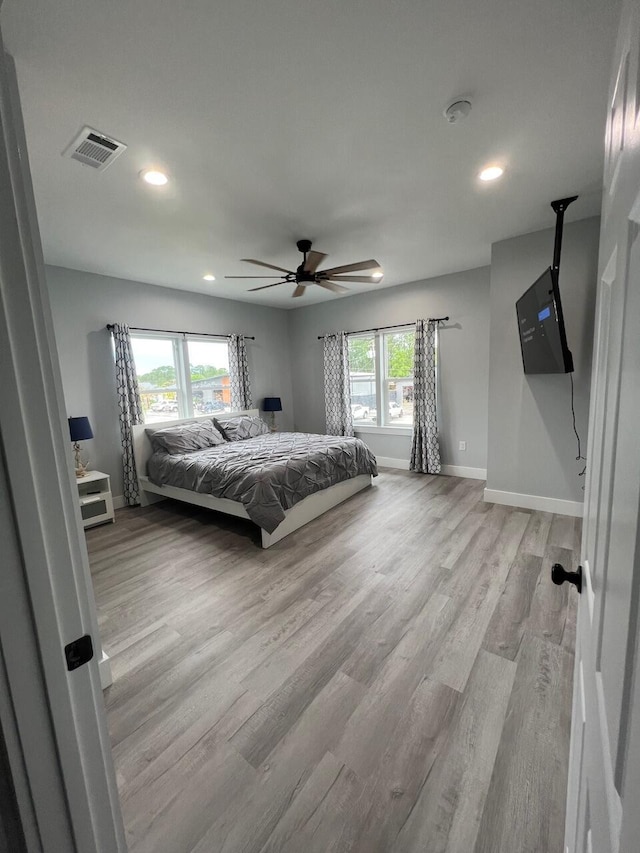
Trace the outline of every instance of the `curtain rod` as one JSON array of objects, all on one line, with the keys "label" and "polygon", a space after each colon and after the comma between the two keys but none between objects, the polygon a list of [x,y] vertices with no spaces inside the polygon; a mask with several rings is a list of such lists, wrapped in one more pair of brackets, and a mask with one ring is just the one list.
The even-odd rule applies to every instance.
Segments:
[{"label": "curtain rod", "polygon": [[[209,333],[201,333],[167,330],[154,329],[138,327],[129,327],[133,331],[154,332],[166,334],[181,335],[188,336],[201,337],[205,336],[210,337],[223,337],[230,338],[231,334],[219,334],[217,335]],[[113,324],[107,324],[106,328],[111,332],[113,331]],[[255,340],[255,336],[248,336],[244,335],[245,339],[251,340]]]},{"label": "curtain rod", "polygon": [[[415,326],[415,322],[411,323],[397,324],[386,326],[347,332],[346,335],[362,334],[367,332],[371,332]],[[432,318],[428,318],[428,322],[438,323],[447,321],[451,318],[447,317]],[[319,340],[329,336],[331,333],[324,335],[318,335]]]}]

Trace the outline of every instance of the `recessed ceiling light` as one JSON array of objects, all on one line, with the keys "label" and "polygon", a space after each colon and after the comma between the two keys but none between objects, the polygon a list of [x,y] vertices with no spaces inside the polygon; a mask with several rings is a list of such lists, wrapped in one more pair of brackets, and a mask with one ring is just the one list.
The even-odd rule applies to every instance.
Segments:
[{"label": "recessed ceiling light", "polygon": [[380,279],[382,278],[384,274],[382,270],[378,270],[372,273],[372,278],[376,279]]},{"label": "recessed ceiling light", "polygon": [[144,181],[153,186],[165,186],[168,182],[168,176],[164,173],[158,170],[148,169],[150,170],[143,170],[140,175]]},{"label": "recessed ceiling light", "polygon": [[212,282],[210,281],[215,281],[215,276],[211,274],[207,274],[203,276],[203,279],[206,281]]},{"label": "recessed ceiling light", "polygon": [[495,180],[503,175],[504,169],[498,166],[491,166],[482,170],[479,174],[479,179],[483,181],[491,181]]}]

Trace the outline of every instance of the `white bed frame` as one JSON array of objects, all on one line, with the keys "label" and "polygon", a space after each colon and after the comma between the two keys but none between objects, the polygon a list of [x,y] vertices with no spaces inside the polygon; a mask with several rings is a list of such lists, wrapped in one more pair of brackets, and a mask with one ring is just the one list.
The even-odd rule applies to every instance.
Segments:
[{"label": "white bed frame", "polygon": [[[216,414],[185,419],[173,420],[151,424],[133,426],[133,451],[137,470],[141,504],[145,506],[160,500],[171,498],[249,520],[248,515],[243,505],[239,502],[168,485],[158,486],[151,482],[147,474],[147,463],[153,451],[146,429],[150,428],[159,429],[166,427],[189,423],[212,417]],[[267,548],[363,489],[369,487],[373,481],[371,475],[366,474],[341,482],[307,497],[285,512],[285,518],[272,534],[261,528],[262,547]],[[224,417],[243,415],[260,416],[257,408],[252,410],[224,413]]]}]

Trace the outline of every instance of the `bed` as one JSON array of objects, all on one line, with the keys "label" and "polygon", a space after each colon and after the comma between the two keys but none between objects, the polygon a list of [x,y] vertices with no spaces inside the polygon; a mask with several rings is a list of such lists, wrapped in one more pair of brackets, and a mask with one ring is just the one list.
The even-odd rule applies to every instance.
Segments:
[{"label": "bed", "polygon": [[[260,528],[262,548],[267,548],[301,527],[370,485],[377,472],[375,459],[359,439],[296,433],[270,433],[182,454],[173,455],[155,451],[147,430],[160,430],[184,425],[187,432],[193,425],[211,421],[212,415],[133,426],[133,447],[142,506],[167,497],[253,521]],[[223,414],[225,419],[240,417],[259,418],[258,409]],[[300,499],[300,493],[311,491]]]}]

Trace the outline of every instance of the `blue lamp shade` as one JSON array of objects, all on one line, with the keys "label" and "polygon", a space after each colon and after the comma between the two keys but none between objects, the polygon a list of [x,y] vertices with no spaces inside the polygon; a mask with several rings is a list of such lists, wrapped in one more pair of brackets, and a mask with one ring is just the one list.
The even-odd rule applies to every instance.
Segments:
[{"label": "blue lamp shade", "polygon": [[71,442],[77,442],[94,438],[88,417],[72,417],[68,418]]},{"label": "blue lamp shade", "polygon": [[277,397],[265,397],[263,403],[262,411],[269,412],[277,412],[282,411],[282,407],[281,398]]}]

